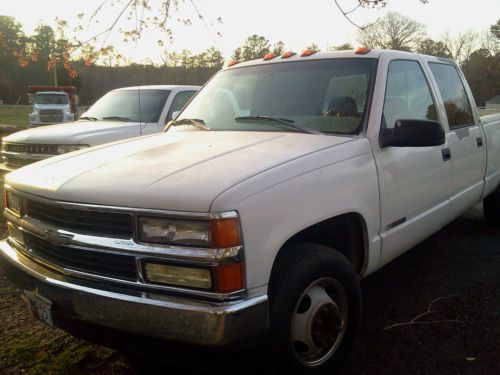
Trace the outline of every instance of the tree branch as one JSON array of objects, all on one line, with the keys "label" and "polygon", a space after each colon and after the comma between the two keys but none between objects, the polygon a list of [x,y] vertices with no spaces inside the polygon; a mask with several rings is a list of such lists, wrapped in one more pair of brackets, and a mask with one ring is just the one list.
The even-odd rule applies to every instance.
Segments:
[{"label": "tree branch", "polygon": [[342,14],[350,23],[356,27],[361,30],[368,28],[378,22],[379,18],[372,23],[369,24],[364,26],[360,26],[351,19],[348,15],[356,10],[360,7],[362,6],[362,2],[360,1],[358,6],[355,8],[347,12],[343,10],[343,9],[338,2],[338,0],[334,0],[335,4]]},{"label": "tree branch", "polygon": [[344,12],[344,16],[354,12],[355,11],[362,6],[361,2],[359,3],[358,4],[358,5],[351,10],[346,12]]},{"label": "tree branch", "polygon": [[204,18],[197,7],[194,1],[195,0],[190,0],[191,3],[193,7],[197,13],[199,19],[201,19],[205,26],[208,28],[208,24],[206,22]]},{"label": "tree branch", "polygon": [[123,14],[135,0],[129,0],[128,2],[122,9],[109,28],[103,33],[101,35],[105,33],[107,31],[108,33],[101,45],[101,49],[102,48],[104,44],[108,39],[111,33]]}]

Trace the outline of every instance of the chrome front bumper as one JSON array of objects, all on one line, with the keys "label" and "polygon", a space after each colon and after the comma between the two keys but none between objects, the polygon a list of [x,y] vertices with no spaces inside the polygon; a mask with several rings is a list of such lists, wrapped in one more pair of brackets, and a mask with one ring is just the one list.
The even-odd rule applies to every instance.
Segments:
[{"label": "chrome front bumper", "polygon": [[35,291],[40,295],[52,301],[52,312],[54,316],[54,324],[58,326],[58,316],[68,316],[80,321],[110,328],[125,332],[173,342],[212,347],[226,346],[243,342],[264,335],[268,329],[268,303],[266,294],[228,302],[216,302],[196,301],[164,294],[145,293],[140,291],[116,286],[103,285],[94,281],[73,278],[49,270],[20,253],[6,241],[0,241],[0,267],[4,270],[7,277],[21,290]]}]

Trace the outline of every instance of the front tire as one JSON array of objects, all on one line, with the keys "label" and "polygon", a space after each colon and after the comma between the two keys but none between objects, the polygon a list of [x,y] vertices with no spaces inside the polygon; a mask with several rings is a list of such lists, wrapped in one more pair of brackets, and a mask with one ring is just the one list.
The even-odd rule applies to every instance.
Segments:
[{"label": "front tire", "polygon": [[355,340],[359,327],[361,312],[361,295],[358,277],[348,259],[335,250],[322,245],[312,244],[297,244],[284,249],[285,253],[279,258],[273,270],[269,289],[270,305],[270,342],[273,354],[272,360],[279,373],[308,375],[313,374],[331,374],[339,371]]}]

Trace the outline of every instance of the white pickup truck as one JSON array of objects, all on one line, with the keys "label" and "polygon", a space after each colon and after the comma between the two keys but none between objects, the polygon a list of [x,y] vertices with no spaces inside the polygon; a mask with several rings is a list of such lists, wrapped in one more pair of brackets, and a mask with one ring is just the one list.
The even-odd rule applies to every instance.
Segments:
[{"label": "white pickup truck", "polygon": [[[151,85],[144,86],[120,88],[109,92],[101,98],[80,117],[79,121],[66,124],[59,124],[17,132],[2,139],[2,164],[0,164],[0,179],[6,174],[18,168],[49,157],[93,146],[143,135],[161,132],[164,128],[166,123],[172,119],[173,113],[180,110],[199,89],[199,86],[168,85]],[[67,93],[59,93],[59,96],[66,95],[67,104]]]},{"label": "white pickup truck", "polygon": [[95,326],[132,335],[203,347],[232,346],[264,337],[270,341],[270,356],[278,373],[311,374],[330,373],[339,367],[353,343],[360,324],[361,308],[360,278],[371,274],[482,200],[488,221],[500,223],[500,117],[479,118],[469,87],[458,67],[451,60],[404,52],[360,49],[342,52],[269,55],[261,60],[236,64],[222,70],[192,100],[164,134],[142,137],[61,156],[25,167],[6,176],[6,217],[10,236],[0,244],[0,263],[6,274],[25,295],[36,315],[47,324],[63,327],[71,332],[79,325]]}]

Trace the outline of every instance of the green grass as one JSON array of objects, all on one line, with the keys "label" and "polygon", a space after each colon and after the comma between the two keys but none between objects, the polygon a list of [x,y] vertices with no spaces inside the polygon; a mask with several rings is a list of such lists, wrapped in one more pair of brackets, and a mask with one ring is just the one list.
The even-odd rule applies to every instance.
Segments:
[{"label": "green grass", "polygon": [[0,124],[4,124],[20,126],[25,127],[29,124],[29,118],[28,116],[31,110],[31,107],[27,105],[20,105],[16,106],[12,105],[0,105]]}]

